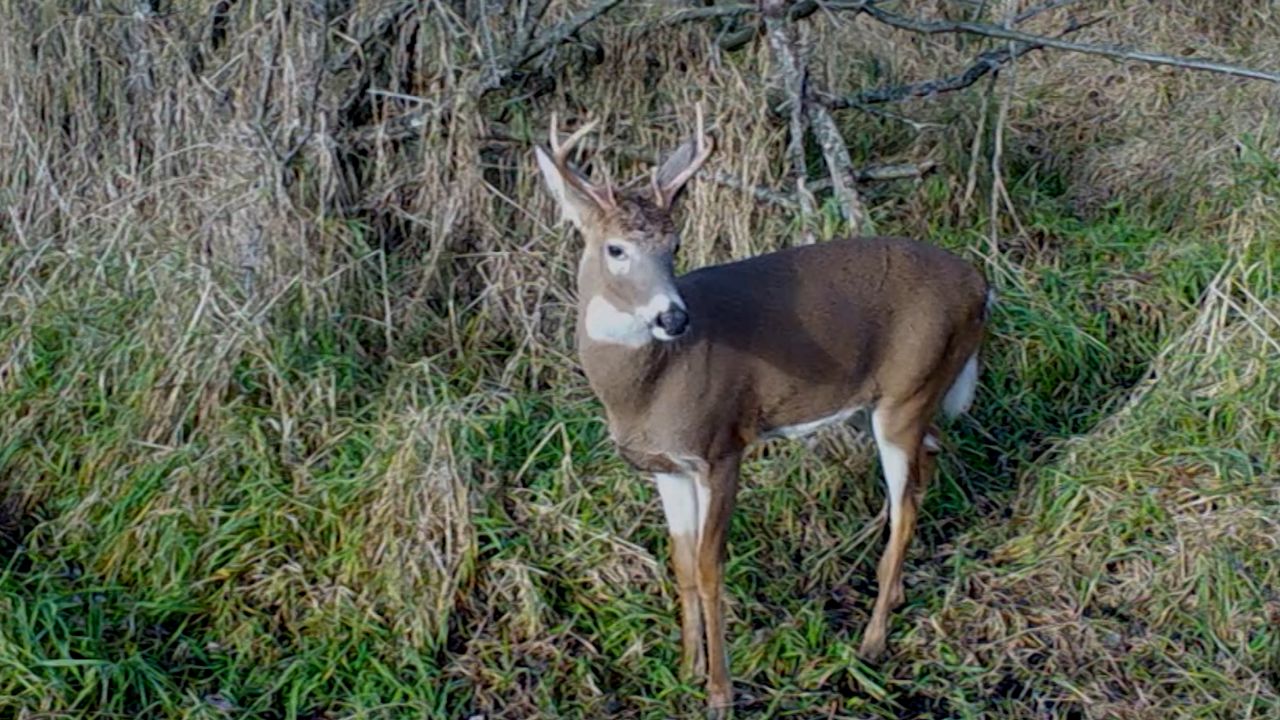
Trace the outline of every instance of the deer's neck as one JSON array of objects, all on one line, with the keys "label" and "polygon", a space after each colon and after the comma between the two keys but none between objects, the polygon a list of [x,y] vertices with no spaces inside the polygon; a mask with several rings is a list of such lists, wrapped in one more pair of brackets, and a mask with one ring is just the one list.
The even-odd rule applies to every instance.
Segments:
[{"label": "deer's neck", "polygon": [[602,295],[602,284],[584,265],[580,268],[578,285],[579,299],[576,335],[579,358],[593,391],[605,406],[611,426],[617,431],[620,425],[632,425],[634,419],[646,417],[652,405],[662,394],[660,387],[667,369],[685,350],[687,342],[662,342],[653,337],[647,327],[631,330],[615,318],[611,325],[608,314],[617,312]]}]

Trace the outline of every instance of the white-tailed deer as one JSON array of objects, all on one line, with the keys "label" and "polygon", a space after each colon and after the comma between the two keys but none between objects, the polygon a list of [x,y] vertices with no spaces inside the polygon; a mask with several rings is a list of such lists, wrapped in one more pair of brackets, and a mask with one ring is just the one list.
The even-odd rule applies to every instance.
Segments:
[{"label": "white-tailed deer", "polygon": [[561,144],[553,116],[549,152],[534,148],[540,170],[562,213],[586,240],[578,270],[578,352],[591,387],[605,407],[610,431],[623,459],[655,479],[671,536],[671,551],[682,611],[682,669],[686,674],[706,672],[710,705],[721,708],[732,703],[721,601],[724,551],[744,450],[761,438],[804,435],[867,408],[886,480],[890,538],[878,567],[878,596],[859,651],[868,658],[884,650],[890,611],[903,601],[902,566],[939,444],[931,421],[940,409],[950,416],[965,411],[972,401],[978,374],[977,352],[983,335],[990,294],[983,276],[972,266],[944,250],[907,239],[876,237],[847,239],[788,249],[675,276],[672,263],[680,241],[670,213],[675,197],[713,151],[698,108],[696,135],[672,154],[643,189],[624,192],[607,183],[594,184],[568,163],[570,149],[595,123],[583,126]]}]

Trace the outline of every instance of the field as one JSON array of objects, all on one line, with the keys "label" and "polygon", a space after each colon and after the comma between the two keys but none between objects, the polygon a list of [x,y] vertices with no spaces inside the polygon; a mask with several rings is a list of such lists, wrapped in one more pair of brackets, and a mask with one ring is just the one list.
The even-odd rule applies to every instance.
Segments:
[{"label": "field", "polygon": [[[696,100],[715,124],[718,151],[682,202],[683,270],[846,231],[829,197],[809,223],[724,181],[789,191],[786,114],[771,113],[773,62],[764,38],[727,51],[712,20],[663,24],[678,5],[623,4],[531,56],[499,50],[543,34],[596,2],[552,0],[536,29],[470,3],[71,2],[0,0],[0,718],[660,718],[700,714],[704,689],[677,678],[679,618],[657,492],[619,460],[572,351],[577,234],[559,226],[532,159],[551,116],[602,119],[593,167],[621,180],[642,172],[691,130]],[[873,444],[853,426],[805,442],[771,441],[750,454],[730,536],[726,584],[737,718],[1280,718],[1280,85],[1042,49],[957,92],[834,113],[856,166],[932,164],[923,176],[857,186],[877,233],[911,235],[954,250],[980,266],[999,292],[975,409],[946,428],[946,447],[907,562],[907,604],[894,615],[886,660],[868,665],[854,654],[874,596],[883,492]],[[1022,29],[1054,35],[1073,16],[1075,41],[1124,44],[1280,71],[1280,12],[1269,0],[1092,0],[1040,14]],[[968,35],[905,33],[853,14],[822,10],[798,22],[815,85],[843,93],[952,75],[998,42]],[[892,8],[912,16],[999,17],[1034,3],[903,0]],[[806,147],[809,168],[822,171],[821,151]]]}]

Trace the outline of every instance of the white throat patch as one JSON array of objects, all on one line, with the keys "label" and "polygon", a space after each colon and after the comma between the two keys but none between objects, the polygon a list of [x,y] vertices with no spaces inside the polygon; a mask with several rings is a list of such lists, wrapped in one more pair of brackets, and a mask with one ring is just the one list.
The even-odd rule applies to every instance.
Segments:
[{"label": "white throat patch", "polygon": [[647,323],[634,315],[620,310],[602,296],[594,296],[587,304],[584,321],[587,336],[597,342],[622,345],[627,347],[638,348],[649,342],[653,337]]}]

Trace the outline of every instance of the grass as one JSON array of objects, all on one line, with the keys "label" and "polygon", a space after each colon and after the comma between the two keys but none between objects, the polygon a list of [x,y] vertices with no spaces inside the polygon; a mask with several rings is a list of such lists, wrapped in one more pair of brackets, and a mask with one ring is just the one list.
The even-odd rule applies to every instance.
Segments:
[{"label": "grass", "polygon": [[[0,148],[13,160],[0,166],[0,678],[0,718],[142,717],[207,718],[593,717],[659,718],[698,714],[703,690],[676,677],[678,616],[656,490],[621,463],[571,354],[573,238],[546,225],[551,209],[519,141],[476,139],[496,128],[544,127],[550,110],[602,109],[609,143],[650,149],[671,145],[687,102],[702,97],[718,123],[720,168],[780,188],[784,137],[761,107],[767,52],[715,58],[700,29],[659,38],[633,32],[642,14],[606,20],[539,70],[560,80],[550,95],[503,94],[428,123],[410,143],[360,146],[336,131],[281,168],[251,123],[264,118],[269,142],[306,123],[311,24],[258,3],[237,6],[227,47],[210,51],[197,78],[184,44],[207,15],[203,4],[174,3],[164,22],[138,25],[122,14],[90,23],[62,8],[0,2],[5,34],[43,36],[58,53],[0,44]],[[934,157],[941,169],[920,183],[864,189],[879,228],[944,245],[981,264],[1000,292],[975,410],[952,426],[907,566],[907,605],[894,616],[887,661],[869,666],[854,655],[870,610],[882,493],[873,447],[853,429],[835,429],[810,444],[771,442],[750,455],[731,533],[727,583],[732,666],[743,717],[1280,717],[1280,282],[1280,178],[1269,89],[1128,69],[1082,74],[1076,58],[1021,66],[1006,135],[1006,178],[1017,220],[1002,212],[996,244],[988,233],[985,149],[978,154],[976,202],[964,200],[977,114],[996,115],[976,91],[898,110],[937,126],[919,130],[887,117],[841,117],[858,162]],[[481,36],[457,41],[470,19],[439,10],[365,45],[374,85],[409,94],[450,93],[484,71]],[[696,183],[684,202],[684,268],[784,245],[795,219],[712,183]],[[971,53],[932,41],[918,46],[814,16],[815,76],[828,87],[853,87],[871,61],[835,62],[843,48],[861,47],[890,78],[933,76]],[[1263,64],[1277,46],[1262,3],[1248,3],[1259,30],[1245,47],[1193,2],[1175,3],[1159,18],[1119,2],[1105,8],[1158,40],[1191,16],[1211,46]],[[262,89],[261,67],[238,48],[278,39],[283,54],[268,112],[205,92],[211,86]],[[121,50],[123,35],[147,48],[160,92],[138,99],[122,89],[139,56]],[[667,70],[603,73],[580,61],[591,40],[610,48],[617,66]],[[362,81],[351,70],[332,73],[329,100]],[[1174,118],[1161,111],[1200,92],[1205,102]],[[365,123],[388,108],[371,105],[352,112]],[[580,6],[553,2],[550,22]],[[414,48],[449,47],[440,58]]]}]

